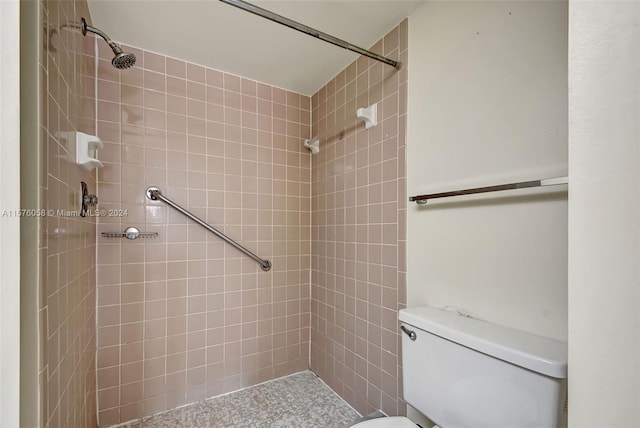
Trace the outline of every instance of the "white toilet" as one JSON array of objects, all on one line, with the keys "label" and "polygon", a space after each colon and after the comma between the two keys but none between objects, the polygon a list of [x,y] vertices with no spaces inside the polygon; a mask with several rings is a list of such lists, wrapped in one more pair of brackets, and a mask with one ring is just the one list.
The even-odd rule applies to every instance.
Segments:
[{"label": "white toilet", "polygon": [[[404,399],[410,404],[442,428],[472,427],[531,428],[557,427],[560,423],[565,400],[567,369],[567,344],[557,341],[463,316],[453,312],[427,307],[418,307],[400,310],[399,318],[402,323],[402,348]],[[417,428],[407,417],[386,417],[357,423],[353,428]]]}]

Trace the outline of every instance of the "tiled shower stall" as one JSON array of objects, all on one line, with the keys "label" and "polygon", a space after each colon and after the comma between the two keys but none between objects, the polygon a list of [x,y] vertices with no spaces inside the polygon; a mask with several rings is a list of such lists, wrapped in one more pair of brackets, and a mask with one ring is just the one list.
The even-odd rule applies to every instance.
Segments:
[{"label": "tiled shower stall", "polygon": [[[130,226],[158,234],[158,238],[133,241],[98,237],[98,398],[101,424],[113,424],[224,393],[308,368],[310,304],[309,276],[310,256],[310,156],[300,142],[310,134],[310,98],[215,70],[131,48],[140,60],[134,69],[119,72],[110,65],[110,49],[101,43],[98,71],[98,133],[107,145],[100,154],[106,166],[99,171],[98,185],[102,209],[126,210],[126,216],[100,218],[98,232],[121,231]],[[255,262],[167,205],[146,198],[146,188],[157,185],[165,195],[274,264],[271,272],[263,272]]]},{"label": "tiled shower stall", "polygon": [[[310,368],[361,414],[380,409],[389,415],[404,414],[397,311],[405,305],[405,179],[406,67],[397,71],[361,56],[311,97],[129,46],[139,59],[134,68],[120,72],[110,65],[111,52],[103,42],[62,28],[64,23],[90,17],[84,1],[44,1],[39,4],[42,38],[40,68],[42,173],[40,205],[48,208],[77,209],[76,192],[81,179],[96,193],[107,216],[79,218],[46,217],[41,234],[40,365],[40,426],[87,426],[116,424]],[[71,130],[97,134],[105,145],[98,155],[105,166],[90,174],[67,162],[70,151],[60,133]],[[146,188],[152,186],[273,264],[270,272],[163,203],[146,199]],[[372,50],[407,63],[407,20],[373,46]],[[355,109],[378,103],[378,126],[366,131],[355,117]],[[102,237],[101,232],[121,232],[131,225],[158,237],[134,240]],[[303,145],[304,138],[320,137],[320,153],[314,157]]]}]

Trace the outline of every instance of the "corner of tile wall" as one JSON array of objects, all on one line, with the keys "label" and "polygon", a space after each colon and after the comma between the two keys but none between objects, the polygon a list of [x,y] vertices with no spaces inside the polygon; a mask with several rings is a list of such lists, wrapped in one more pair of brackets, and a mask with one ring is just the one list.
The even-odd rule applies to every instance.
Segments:
[{"label": "corner of tile wall", "polygon": [[[401,354],[397,312],[406,305],[406,256],[406,159],[407,23],[406,19],[372,47],[372,51],[402,62],[404,66],[398,70],[362,56],[345,68],[312,97],[312,135],[321,138],[321,152],[313,158],[312,179],[312,295],[311,368],[330,386],[360,413],[365,414],[380,409],[389,415],[404,415],[407,409],[402,397]],[[378,104],[378,126],[365,130],[362,122],[356,119],[356,109]]]}]

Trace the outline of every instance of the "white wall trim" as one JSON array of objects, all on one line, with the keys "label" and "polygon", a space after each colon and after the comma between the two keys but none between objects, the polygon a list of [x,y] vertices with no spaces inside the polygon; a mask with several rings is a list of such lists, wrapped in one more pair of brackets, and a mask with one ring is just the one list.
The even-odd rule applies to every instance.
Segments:
[{"label": "white wall trim", "polygon": [[640,4],[636,1],[592,1],[570,0],[569,31],[569,256],[568,260],[569,274],[569,427],[636,427],[640,425],[640,253]]},{"label": "white wall trim", "polygon": [[20,13],[19,0],[1,0],[0,5],[0,56],[2,63],[0,70],[0,237],[0,334],[0,341],[2,348],[0,355],[0,427],[19,427],[20,323],[20,217],[3,215],[20,209],[20,116],[19,112],[20,96],[19,88],[20,56],[19,22]]}]

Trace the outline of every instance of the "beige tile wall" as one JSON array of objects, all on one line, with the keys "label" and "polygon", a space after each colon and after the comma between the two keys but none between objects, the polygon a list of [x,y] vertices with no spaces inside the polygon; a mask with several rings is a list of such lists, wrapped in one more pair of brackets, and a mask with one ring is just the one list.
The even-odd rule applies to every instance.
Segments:
[{"label": "beige tile wall", "polygon": [[[407,24],[406,20],[375,44],[372,50],[403,62],[406,66],[399,71],[379,62],[361,56],[316,93],[312,98],[313,136],[320,136],[320,153],[312,159],[312,279],[311,368],[341,396],[364,415],[379,408],[390,415],[405,414],[405,405],[402,399],[401,366],[397,313],[405,304],[405,242],[406,194],[405,139],[407,76]],[[356,121],[356,109],[378,104],[378,126],[366,131],[362,121]]]},{"label": "beige tile wall", "polygon": [[75,148],[59,133],[76,130],[91,134],[95,133],[95,91],[94,42],[92,37],[83,37],[81,32],[63,27],[69,22],[77,23],[83,15],[90,21],[86,1],[61,1],[47,0],[39,3],[44,35],[39,67],[41,94],[40,128],[42,149],[41,168],[41,208],[54,211],[40,218],[40,246],[41,262],[39,301],[40,309],[40,426],[57,427],[96,427],[95,372],[95,323],[96,277],[95,262],[96,240],[96,217],[74,217],[57,211],[78,212],[80,181],[85,181],[90,191],[95,192],[96,187],[95,172],[88,172],[74,163]]},{"label": "beige tile wall", "polygon": [[[98,393],[100,426],[106,426],[224,393],[308,368],[310,309],[309,282],[310,260],[310,155],[301,142],[310,135],[310,98],[263,84],[135,48],[138,62],[134,68],[120,72],[110,66],[111,52],[100,43],[98,74],[98,133],[106,144],[100,155],[106,166],[99,171],[99,193],[104,209],[123,210],[99,219],[98,231],[121,231],[130,226],[159,234],[155,239],[133,240],[98,237]],[[164,194],[273,264],[271,272],[261,272],[259,265],[165,204],[147,200],[144,193],[149,185],[158,186]]]}]

